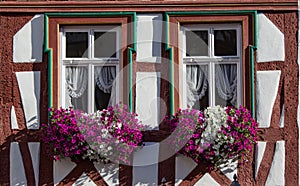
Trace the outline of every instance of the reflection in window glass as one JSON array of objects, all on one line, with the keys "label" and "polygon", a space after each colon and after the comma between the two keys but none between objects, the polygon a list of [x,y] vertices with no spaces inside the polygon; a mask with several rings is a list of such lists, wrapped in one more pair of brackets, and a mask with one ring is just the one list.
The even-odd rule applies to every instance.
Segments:
[{"label": "reflection in window glass", "polygon": [[87,112],[88,108],[88,98],[87,94],[88,90],[88,71],[87,67],[68,66],[67,68],[66,66],[65,81],[66,79],[65,85],[67,94],[66,95],[66,100],[67,106],[71,106],[75,109],[81,110]]},{"label": "reflection in window glass", "polygon": [[87,58],[88,56],[88,33],[86,32],[66,32],[66,57],[69,58]]},{"label": "reflection in window glass", "polygon": [[215,56],[237,56],[237,35],[236,30],[215,30],[214,33],[214,46]]},{"label": "reflection in window glass", "polygon": [[186,31],[186,56],[208,56],[208,31]]},{"label": "reflection in window glass", "polygon": [[237,65],[235,64],[216,64],[215,67],[215,99],[216,105],[229,106],[237,106]]},{"label": "reflection in window glass", "polygon": [[116,32],[95,32],[94,35],[94,57],[99,58],[107,58],[111,57],[116,58],[116,40],[117,40],[116,36]]},{"label": "reflection in window glass", "polygon": [[208,92],[209,88],[208,79],[208,66],[206,65],[187,65],[186,68],[186,73],[187,93],[187,104],[189,108],[193,108],[195,109],[202,110],[209,106],[209,101]]}]

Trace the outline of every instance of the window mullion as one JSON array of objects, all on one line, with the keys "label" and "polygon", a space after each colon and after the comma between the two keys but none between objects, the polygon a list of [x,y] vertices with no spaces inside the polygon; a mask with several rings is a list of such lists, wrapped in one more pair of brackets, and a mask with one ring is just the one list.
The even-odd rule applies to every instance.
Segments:
[{"label": "window mullion", "polygon": [[92,28],[90,31],[90,38],[89,36],[90,40],[90,54],[89,59],[94,59],[94,51],[95,53],[94,48],[94,31]]},{"label": "window mullion", "polygon": [[209,86],[210,84],[209,89],[209,104],[210,106],[214,106],[215,104],[215,95],[214,97],[215,93],[214,95],[215,91],[215,70],[214,63],[210,61],[209,64]]},{"label": "window mullion", "polygon": [[94,105],[93,98],[94,93],[93,88],[94,90],[93,81],[94,83],[93,79],[94,69],[92,64],[89,64],[88,69],[89,74],[88,75],[89,80],[88,81],[88,112],[91,113],[93,112],[93,103]]},{"label": "window mullion", "polygon": [[209,28],[209,39],[210,37],[209,42],[209,57],[212,58],[213,58],[214,54],[214,41],[213,43],[214,39],[213,28]]},{"label": "window mullion", "polygon": [[213,28],[209,28],[209,55],[210,59],[209,64],[209,75],[208,73],[209,79],[209,105],[211,106],[215,105],[215,98],[214,94],[215,90],[215,78],[214,80],[215,74],[214,69],[214,64],[212,60],[214,52],[214,42]]}]

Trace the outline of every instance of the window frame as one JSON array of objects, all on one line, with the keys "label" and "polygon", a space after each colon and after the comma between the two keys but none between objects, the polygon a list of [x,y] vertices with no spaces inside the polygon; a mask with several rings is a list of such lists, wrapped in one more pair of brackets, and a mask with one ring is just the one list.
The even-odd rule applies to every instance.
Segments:
[{"label": "window frame", "polygon": [[255,66],[253,61],[254,57],[254,50],[257,42],[256,37],[257,28],[256,26],[255,11],[236,12],[232,12],[228,11],[220,12],[208,12],[173,12],[167,13],[166,18],[168,21],[166,28],[169,32],[166,32],[166,45],[165,45],[167,53],[170,53],[169,61],[170,60],[169,66],[170,70],[170,113],[174,114],[180,107],[181,102],[180,97],[181,90],[179,81],[180,77],[179,78],[180,71],[179,67],[180,63],[180,50],[179,45],[180,41],[180,26],[190,24],[198,24],[231,23],[240,23],[242,27],[242,42],[241,55],[243,67],[242,72],[243,76],[241,81],[243,82],[243,99],[241,105],[242,105],[250,109],[255,114],[255,74],[254,76]]},{"label": "window frame", "polygon": [[[242,42],[242,27],[240,23],[230,23],[226,24],[222,23],[203,24],[199,23],[200,24],[196,24],[180,25],[180,41],[179,45],[181,50],[179,52],[180,57],[179,68],[182,69],[179,73],[180,95],[181,95],[180,102],[180,108],[188,108],[187,101],[186,71],[187,73],[186,67],[189,65],[208,65],[208,82],[209,86],[208,91],[208,106],[216,106],[216,100],[215,96],[217,92],[215,85],[215,65],[222,64],[232,64],[237,65],[237,105],[240,105],[243,101],[243,93],[242,89],[243,85],[241,80],[242,76],[242,54],[241,50]],[[214,45],[214,30],[236,30],[237,48],[237,56],[215,56]],[[186,32],[189,31],[203,31],[201,30],[208,31],[208,56],[186,56]]]},{"label": "window frame", "polygon": [[[120,70],[122,60],[121,53],[121,42],[122,44],[121,35],[121,30],[120,25],[99,25],[95,26],[81,25],[74,26],[64,26],[60,27],[59,37],[61,42],[60,43],[60,56],[59,60],[60,70],[60,78],[62,81],[59,88],[60,89],[59,94],[60,100],[59,104],[63,107],[67,107],[66,98],[65,76],[65,71],[66,67],[71,66],[83,66],[87,67],[88,71],[88,86],[86,90],[87,91],[88,101],[87,112],[90,113],[95,112],[95,99],[94,101],[95,93],[95,79],[94,81],[95,70],[97,67],[106,66],[112,66],[116,67],[116,98],[115,103],[120,102],[120,83],[118,80],[118,73]],[[66,32],[88,32],[88,53],[87,58],[80,58],[66,57]],[[105,57],[101,58],[96,58],[94,55],[94,32],[116,32],[116,57],[109,58]]]}]

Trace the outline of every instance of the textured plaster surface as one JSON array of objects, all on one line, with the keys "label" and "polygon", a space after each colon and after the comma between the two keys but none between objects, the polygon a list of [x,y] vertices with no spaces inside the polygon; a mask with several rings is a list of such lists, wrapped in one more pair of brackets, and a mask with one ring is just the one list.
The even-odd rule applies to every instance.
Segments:
[{"label": "textured plaster surface", "polygon": [[219,169],[229,180],[233,181],[234,174],[237,174],[238,172],[238,163],[237,159],[236,161],[232,161],[232,159],[229,164],[227,166],[223,166],[221,165],[218,167]]},{"label": "textured plaster surface", "polygon": [[285,160],[285,141],[277,141],[276,144],[275,152],[272,163],[270,171],[266,182],[266,186],[272,186],[277,185],[284,186],[285,184],[285,161],[282,160]]},{"label": "textured plaster surface", "polygon": [[281,71],[276,70],[278,71],[257,71],[256,89],[257,113],[257,119],[260,128],[266,128],[270,127],[272,112],[274,104],[277,94],[279,83],[281,72]]},{"label": "textured plaster surface", "polygon": [[15,110],[15,108],[13,105],[11,108],[11,129],[19,129],[18,125],[17,118]]},{"label": "textured plaster surface", "polygon": [[133,168],[133,185],[158,185],[157,181],[158,177],[158,167],[159,149],[159,145],[160,144],[156,143],[147,142],[144,147],[140,150],[134,153],[133,162],[134,167]]},{"label": "textured plaster surface", "polygon": [[38,71],[28,71],[26,72],[16,72],[17,79],[20,92],[24,111],[26,120],[26,125],[28,129],[39,129],[40,123],[40,115],[39,117],[40,111],[40,72]]},{"label": "textured plaster surface", "polygon": [[255,175],[256,177],[259,169],[259,167],[260,165],[264,154],[266,147],[266,143],[268,142],[258,141],[256,148],[255,161]]},{"label": "textured plaster surface", "polygon": [[71,161],[70,159],[65,158],[58,161],[54,161],[53,164],[53,174],[54,184],[56,185],[61,181],[62,181],[64,177],[68,175],[72,170],[72,169],[76,167],[76,164]]},{"label": "textured plaster surface", "polygon": [[194,186],[220,186],[220,184],[215,181],[209,174],[210,173],[206,173]]},{"label": "textured plaster surface", "polygon": [[10,185],[14,186],[17,185],[27,185],[27,180],[26,178],[24,166],[21,153],[20,151],[19,144],[16,142],[12,142],[10,148],[10,175],[14,175],[12,176],[10,176]]},{"label": "textured plaster surface", "polygon": [[96,184],[85,174],[87,173],[83,173],[75,182],[75,183],[71,185],[73,186],[96,186]]},{"label": "textured plaster surface", "polygon": [[138,119],[145,125],[150,129],[158,129],[159,124],[160,112],[160,98],[159,100],[160,94],[160,72],[137,72],[136,77],[136,112],[138,115]]},{"label": "textured plaster surface", "polygon": [[111,163],[107,164],[99,163],[94,163],[94,165],[97,170],[101,176],[109,186],[118,186],[119,184],[119,166],[120,165]]},{"label": "textured plaster surface", "polygon": [[28,144],[30,152],[31,158],[32,161],[34,174],[35,180],[36,185],[38,185],[39,181],[38,183],[39,177],[39,173],[40,157],[40,143],[38,142],[29,142]]},{"label": "textured plaster surface", "polygon": [[176,186],[180,184],[185,177],[198,165],[190,158],[186,157],[182,155],[178,155],[176,158],[175,163],[176,163],[175,172],[175,184]]},{"label": "textured plaster surface", "polygon": [[161,53],[162,31],[162,14],[138,14],[137,17],[137,62],[161,62]]},{"label": "textured plaster surface", "polygon": [[43,52],[44,27],[44,16],[42,15],[35,15],[28,23],[24,25],[22,29],[21,29],[14,35],[13,40],[13,60],[15,63],[26,62],[42,62]]},{"label": "textured plaster surface", "polygon": [[258,14],[258,31],[257,52],[257,62],[267,62],[280,61],[284,61],[285,59],[285,42],[284,35],[265,15],[261,13],[262,14]]}]

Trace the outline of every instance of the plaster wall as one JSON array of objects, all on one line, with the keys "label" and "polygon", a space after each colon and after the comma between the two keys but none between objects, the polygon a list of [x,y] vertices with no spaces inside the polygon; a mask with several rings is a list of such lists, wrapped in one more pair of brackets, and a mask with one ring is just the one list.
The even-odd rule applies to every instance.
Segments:
[{"label": "plaster wall", "polygon": [[[291,163],[298,162],[298,157],[293,155],[292,160],[285,160],[293,151],[294,147],[298,147],[296,142],[291,143],[294,137],[299,142],[298,134],[293,133],[295,128],[290,127],[295,124],[295,117],[299,117],[299,113],[294,115],[295,105],[299,107],[298,100],[294,100],[298,92],[298,87],[299,82],[297,78],[298,70],[297,72],[295,64],[296,59],[293,53],[296,46],[293,42],[292,23],[295,18],[292,14],[286,14],[284,18],[284,24],[280,22],[275,22],[278,15],[273,17],[260,14],[259,17],[261,29],[265,26],[280,39],[275,43],[281,46],[273,51],[264,51],[259,47],[256,53],[259,53],[256,78],[256,91],[258,120],[262,131],[276,128],[273,124],[280,127],[283,132],[273,133],[281,135],[275,136],[267,136],[268,133],[264,134],[266,142],[260,141],[257,152],[255,174],[257,174],[260,164],[264,161],[263,157],[270,141],[275,141],[276,145],[271,163],[270,172],[267,176],[266,185],[286,185],[290,183],[291,172],[284,167],[291,167]],[[21,62],[28,60],[27,62],[36,62],[39,57],[32,57],[29,51],[19,53],[20,49],[16,49],[7,53],[3,50],[5,46],[1,46],[1,72],[4,72],[1,81],[8,91],[3,92],[1,99],[1,108],[9,130],[22,130],[21,126],[25,126],[29,129],[38,129],[40,121],[40,96],[44,90],[41,90],[42,77],[41,67],[32,67],[33,64],[12,64],[15,62]],[[151,118],[140,118],[146,124],[150,124],[151,128],[158,128],[159,111],[152,113],[160,104],[159,100],[151,100],[148,98],[157,98],[160,94],[160,74],[156,72],[139,72],[136,79],[137,85],[136,110],[143,116],[151,115]],[[136,154],[134,158],[135,165],[143,165],[133,167],[133,185],[157,185],[159,172],[158,163],[159,146],[155,143],[146,145],[144,149]],[[11,185],[27,183],[22,156],[18,142],[8,143],[10,147],[9,158],[9,169],[5,168],[3,162],[0,164],[4,170],[8,170],[13,177],[9,177]],[[189,159],[182,157],[176,157],[176,186],[195,168],[195,164]],[[76,165],[68,160],[61,160],[63,161],[53,163],[53,177],[55,185],[60,182]],[[119,185],[118,177],[119,173],[118,165],[113,165],[109,172],[107,168],[100,165],[95,165],[96,168],[109,185]],[[28,145],[33,164],[34,178],[37,184],[39,175],[37,170],[42,166],[39,161],[40,157],[40,144],[31,142]],[[136,52],[142,54],[138,57],[142,63],[146,59],[153,62],[157,62],[157,56],[150,54],[149,51],[145,52],[143,44]],[[201,185],[207,183],[214,185],[218,185],[211,175],[205,174],[196,184]],[[266,37],[262,32],[259,38],[260,46],[272,47]],[[161,14],[153,14],[149,15],[140,15],[140,21],[157,19],[155,17],[161,18]],[[74,185],[82,183],[93,184],[89,177],[84,173]],[[18,33],[15,38],[15,42],[23,42],[16,38],[26,37],[31,31],[24,31],[29,26],[25,26],[20,33],[21,35],[17,37]],[[279,106],[278,95],[284,97],[284,106]],[[143,38],[143,31],[139,30],[140,41],[148,40],[153,38]],[[20,94],[20,109],[18,98],[15,98],[16,87]],[[24,124],[22,123],[20,110],[24,109]],[[153,50],[154,45],[146,42],[146,47]],[[1,135],[3,136],[9,133],[2,128]],[[16,74],[16,83],[12,86],[13,78]],[[148,29],[153,31],[155,26],[149,25]],[[280,93],[280,87],[284,87],[284,93]],[[284,66],[276,62],[278,61],[284,61]],[[150,159],[153,164],[144,164]],[[282,108],[282,112],[277,112],[278,107]],[[14,33],[11,37],[7,37],[8,40],[12,40]],[[8,62],[3,65],[4,57]],[[37,39],[38,44],[43,40]],[[44,66],[46,69],[47,63],[43,63]],[[274,116],[274,111],[279,114]],[[291,27],[286,27],[285,25],[292,25]],[[12,45],[8,41],[7,46]],[[42,51],[38,55],[43,56]],[[281,82],[284,76],[284,84]],[[274,122],[274,118],[279,118]],[[1,153],[1,158],[5,157]],[[283,20],[280,14],[280,20]],[[0,31],[3,37],[3,31]],[[3,143],[3,137],[0,142]],[[4,23],[3,18],[1,23]],[[28,48],[35,48],[31,46]],[[268,65],[264,64],[266,61]]]}]

